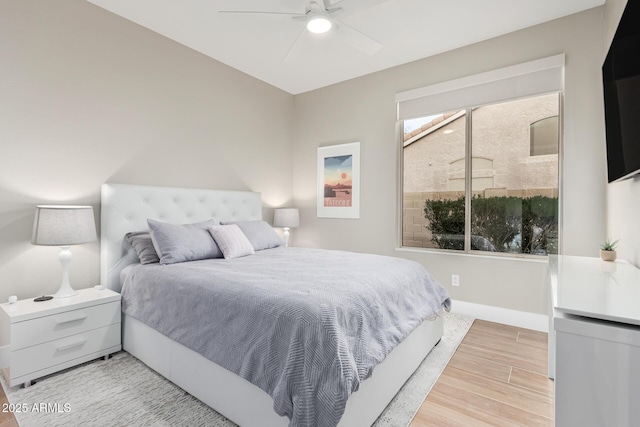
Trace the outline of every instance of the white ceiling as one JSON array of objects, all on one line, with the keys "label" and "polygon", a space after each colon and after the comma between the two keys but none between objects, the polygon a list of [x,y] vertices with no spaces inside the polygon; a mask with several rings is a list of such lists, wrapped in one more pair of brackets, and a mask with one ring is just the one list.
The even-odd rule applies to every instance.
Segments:
[{"label": "white ceiling", "polygon": [[[605,0],[344,0],[329,0],[345,9],[337,18],[362,33],[382,43],[382,48],[372,55],[365,54],[346,41],[340,30],[317,36],[306,33],[303,22],[294,21],[291,17],[274,15],[241,15],[219,14],[219,10],[249,10],[305,13],[308,0],[87,0],[101,7],[292,94],[301,93],[426,57],[604,4]],[[288,52],[303,30],[302,35],[289,56]]]}]

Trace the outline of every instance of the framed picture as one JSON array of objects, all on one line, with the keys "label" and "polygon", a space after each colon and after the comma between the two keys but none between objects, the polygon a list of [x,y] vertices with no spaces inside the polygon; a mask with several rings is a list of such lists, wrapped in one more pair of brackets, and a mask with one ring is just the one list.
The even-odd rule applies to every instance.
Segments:
[{"label": "framed picture", "polygon": [[318,147],[317,182],[317,216],[331,218],[359,218],[360,180],[360,142],[346,144]]}]

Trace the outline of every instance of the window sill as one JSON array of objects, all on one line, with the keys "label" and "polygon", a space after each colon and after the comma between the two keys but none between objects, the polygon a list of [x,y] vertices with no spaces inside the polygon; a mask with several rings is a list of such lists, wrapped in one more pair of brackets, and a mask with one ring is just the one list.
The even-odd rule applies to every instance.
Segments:
[{"label": "window sill", "polygon": [[518,261],[536,263],[548,263],[548,256],[528,255],[523,254],[521,255],[510,254],[506,253],[501,255],[491,255],[486,252],[468,252],[448,250],[443,250],[423,248],[403,247],[398,247],[394,249],[398,252],[420,253],[424,254],[460,257],[469,257],[490,259],[494,260],[513,261]]}]

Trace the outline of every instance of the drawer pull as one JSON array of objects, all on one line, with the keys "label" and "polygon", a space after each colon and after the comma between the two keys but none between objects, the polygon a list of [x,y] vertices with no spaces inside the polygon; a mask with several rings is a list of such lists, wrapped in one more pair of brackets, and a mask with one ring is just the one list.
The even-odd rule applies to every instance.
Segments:
[{"label": "drawer pull", "polygon": [[86,339],[85,339],[64,345],[59,345],[61,346],[56,345],[56,351],[64,351],[77,347],[84,345],[86,343]]},{"label": "drawer pull", "polygon": [[61,325],[69,323],[75,322],[86,319],[87,317],[87,315],[86,314],[82,314],[71,318],[70,318],[66,320],[56,321],[56,322],[57,325]]}]

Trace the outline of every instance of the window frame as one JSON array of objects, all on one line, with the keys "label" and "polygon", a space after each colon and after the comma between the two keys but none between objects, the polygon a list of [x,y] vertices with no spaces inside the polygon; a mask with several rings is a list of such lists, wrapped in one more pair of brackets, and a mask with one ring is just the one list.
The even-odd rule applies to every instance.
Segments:
[{"label": "window frame", "polygon": [[442,253],[462,255],[483,256],[517,259],[543,260],[549,255],[541,255],[522,253],[498,252],[491,252],[471,249],[471,221],[472,169],[473,153],[472,148],[473,110],[481,107],[514,101],[518,99],[535,97],[554,93],[558,95],[558,239],[558,255],[562,254],[563,242],[562,233],[563,215],[563,170],[564,106],[564,90],[529,95],[525,97],[502,100],[471,107],[462,108],[458,109],[465,112],[466,117],[465,130],[465,223],[464,250],[432,248],[424,248],[409,246],[404,246],[403,236],[404,216],[403,212],[404,204],[404,150],[405,146],[403,125],[405,120],[401,119],[397,120],[398,140],[398,162],[397,233],[397,249],[410,251],[442,254]]}]

